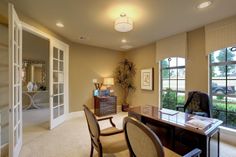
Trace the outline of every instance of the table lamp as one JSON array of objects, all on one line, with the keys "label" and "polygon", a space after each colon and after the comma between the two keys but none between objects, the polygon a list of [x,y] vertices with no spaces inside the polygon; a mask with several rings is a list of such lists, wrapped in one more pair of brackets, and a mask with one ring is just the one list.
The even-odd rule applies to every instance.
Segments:
[{"label": "table lamp", "polygon": [[112,96],[113,92],[114,94],[114,89],[113,91],[112,87],[114,84],[114,78],[104,78],[103,82],[103,86],[104,84],[110,92]]}]

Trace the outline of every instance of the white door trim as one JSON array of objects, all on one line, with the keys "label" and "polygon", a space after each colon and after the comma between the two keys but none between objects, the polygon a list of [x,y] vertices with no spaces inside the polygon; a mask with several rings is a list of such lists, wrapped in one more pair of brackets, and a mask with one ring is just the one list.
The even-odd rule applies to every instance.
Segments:
[{"label": "white door trim", "polygon": [[22,146],[22,96],[21,98],[22,92],[21,67],[22,65],[22,26],[14,7],[10,2],[8,6],[9,20],[9,156],[12,157],[18,157],[19,154]]},{"label": "white door trim", "polygon": [[[37,28],[22,21],[21,22],[22,26],[22,30],[24,30],[31,33],[44,39],[49,40],[49,42],[51,42],[53,41],[65,46],[66,47],[65,56],[65,87],[66,101],[65,99],[66,105],[66,111],[65,109],[66,116],[69,112],[69,45],[46,33]],[[49,50],[50,52],[50,48],[49,46]]]}]

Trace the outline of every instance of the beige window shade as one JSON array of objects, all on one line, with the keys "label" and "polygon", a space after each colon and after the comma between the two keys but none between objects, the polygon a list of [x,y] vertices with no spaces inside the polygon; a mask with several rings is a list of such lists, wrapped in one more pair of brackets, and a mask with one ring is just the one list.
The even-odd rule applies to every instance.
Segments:
[{"label": "beige window shade", "polygon": [[158,62],[166,58],[173,57],[181,57],[185,58],[187,51],[187,33],[182,33],[163,39],[162,39],[156,42],[156,62]]},{"label": "beige window shade", "polygon": [[225,48],[231,46],[235,46],[236,44],[236,16],[235,16],[210,24],[205,26],[205,30],[206,38],[205,43],[206,41],[206,55],[209,55],[210,53],[220,49]]}]

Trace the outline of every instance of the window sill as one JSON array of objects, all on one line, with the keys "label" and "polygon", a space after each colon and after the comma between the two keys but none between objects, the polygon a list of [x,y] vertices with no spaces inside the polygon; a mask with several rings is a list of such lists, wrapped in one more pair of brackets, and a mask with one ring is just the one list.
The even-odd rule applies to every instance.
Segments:
[{"label": "window sill", "polygon": [[220,140],[228,143],[234,145],[236,145],[236,129],[227,128],[227,127],[220,126],[220,134],[221,132],[220,136]]}]

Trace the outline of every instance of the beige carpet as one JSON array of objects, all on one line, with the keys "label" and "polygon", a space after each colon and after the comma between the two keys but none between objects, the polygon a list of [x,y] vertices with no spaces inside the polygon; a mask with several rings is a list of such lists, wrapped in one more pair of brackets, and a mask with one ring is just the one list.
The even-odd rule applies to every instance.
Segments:
[{"label": "beige carpet", "polygon": [[[67,121],[58,127],[51,131],[47,130],[48,126],[47,122],[36,125],[29,125],[25,128],[24,126],[23,147],[19,157],[89,157],[90,147],[90,142],[89,135],[86,122],[84,115],[79,114]],[[236,157],[236,152],[235,147],[225,144],[221,144],[221,154],[225,154],[220,157]],[[117,125],[120,129],[122,126],[122,121],[123,117],[127,116],[127,113],[120,113],[114,116],[114,121]],[[124,151],[116,154],[108,154],[104,157],[129,157],[128,151]],[[109,123],[107,122],[100,122],[101,129],[107,127]],[[166,154],[166,157],[174,157],[171,151]],[[93,157],[97,156],[96,150]]]},{"label": "beige carpet", "polygon": [[23,127],[25,127],[35,125],[41,124],[47,122],[49,122],[50,116],[50,111],[48,107],[44,107],[44,108],[37,109],[23,110],[22,116],[23,120]]}]

